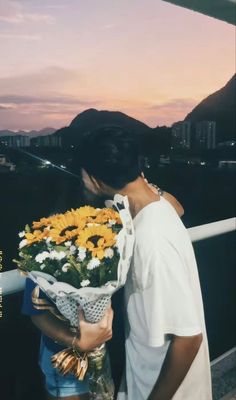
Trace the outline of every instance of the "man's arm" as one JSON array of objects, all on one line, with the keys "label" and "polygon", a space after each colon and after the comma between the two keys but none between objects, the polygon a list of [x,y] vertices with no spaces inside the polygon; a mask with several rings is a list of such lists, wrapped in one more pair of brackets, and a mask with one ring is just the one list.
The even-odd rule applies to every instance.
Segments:
[{"label": "man's arm", "polygon": [[[113,312],[110,307],[106,312],[103,318],[97,323],[92,324],[85,321],[83,317],[82,313],[80,313],[80,337],[78,337],[74,343],[74,347],[78,347],[78,350],[85,351],[91,350],[105,342],[111,339],[112,335],[112,328]],[[49,312],[48,311],[44,313],[37,315],[32,315],[31,319],[34,324],[39,329],[47,336],[51,338],[55,341],[67,347],[71,347],[75,334],[71,331],[67,322],[60,320]]]},{"label": "man's arm", "polygon": [[171,400],[181,384],[188,372],[190,367],[198,352],[202,342],[202,334],[199,335],[188,337],[173,336],[162,367],[160,374],[147,400]]}]

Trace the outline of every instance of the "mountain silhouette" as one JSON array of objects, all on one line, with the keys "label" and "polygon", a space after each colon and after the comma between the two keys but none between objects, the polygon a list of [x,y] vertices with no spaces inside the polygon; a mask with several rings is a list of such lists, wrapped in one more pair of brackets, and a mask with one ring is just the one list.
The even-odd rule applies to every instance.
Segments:
[{"label": "mountain silhouette", "polygon": [[135,135],[139,136],[145,134],[147,134],[153,130],[145,124],[121,112],[113,111],[99,111],[95,109],[91,108],[82,112],[75,117],[69,126],[61,129],[56,132],[55,131],[55,135],[60,135],[62,138],[62,144],[68,145],[71,144],[78,145],[85,134],[95,129],[100,127],[111,126],[119,126],[127,129]]},{"label": "mountain silhouette", "polygon": [[235,139],[236,135],[236,73],[227,83],[224,87],[210,95],[202,101],[186,116],[185,120],[190,120],[194,123],[205,120],[212,121],[216,121],[216,128],[217,142],[225,141]]},{"label": "mountain silhouette", "polygon": [[99,111],[95,109],[91,108],[81,113],[74,118],[69,126],[75,127],[84,131],[85,129],[90,130],[94,129],[98,127],[109,125],[115,125],[124,127],[135,132],[136,133],[140,133],[145,132],[150,129],[147,125],[121,112],[115,111]]}]

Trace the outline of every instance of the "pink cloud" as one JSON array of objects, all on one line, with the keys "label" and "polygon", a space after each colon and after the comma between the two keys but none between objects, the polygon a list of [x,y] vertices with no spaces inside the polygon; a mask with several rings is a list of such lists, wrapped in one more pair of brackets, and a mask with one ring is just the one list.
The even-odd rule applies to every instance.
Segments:
[{"label": "pink cloud", "polygon": [[50,24],[54,23],[54,17],[53,17],[49,14],[36,13],[28,12],[24,5],[22,3],[11,1],[1,1],[0,4],[0,21],[7,23],[14,24],[20,24],[30,22],[38,23],[37,22]]}]

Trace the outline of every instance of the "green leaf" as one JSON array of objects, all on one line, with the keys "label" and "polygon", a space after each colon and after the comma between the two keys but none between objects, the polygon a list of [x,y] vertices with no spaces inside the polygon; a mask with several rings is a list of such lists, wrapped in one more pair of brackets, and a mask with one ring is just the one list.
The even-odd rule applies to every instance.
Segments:
[{"label": "green leaf", "polygon": [[27,223],[25,227],[25,232],[28,233],[32,232],[31,231],[30,227]]},{"label": "green leaf", "polygon": [[65,246],[61,245],[56,245],[55,247],[54,245],[54,250],[59,251],[64,251],[69,249]]}]

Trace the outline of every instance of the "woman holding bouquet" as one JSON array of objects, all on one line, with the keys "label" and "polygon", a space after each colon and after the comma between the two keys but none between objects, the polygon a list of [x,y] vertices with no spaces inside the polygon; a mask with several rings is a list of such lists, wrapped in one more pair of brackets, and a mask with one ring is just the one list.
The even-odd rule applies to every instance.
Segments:
[{"label": "woman holding bouquet", "polygon": [[[112,335],[112,330],[113,310],[109,308],[100,322],[93,324],[87,323],[84,319],[82,311],[79,311],[80,325],[80,336],[71,331],[68,323],[60,320],[48,311],[42,310],[38,310],[34,307],[31,299],[31,295],[35,285],[33,281],[27,278],[22,309],[22,313],[31,316],[32,321],[42,333],[41,337],[39,363],[40,367],[45,376],[45,386],[47,394],[47,400],[89,400],[89,393],[88,380],[79,381],[74,375],[70,374],[63,376],[51,365],[51,356],[67,347],[72,347],[81,352],[89,351],[111,339]],[[50,300],[40,290],[40,299],[45,299]]]}]

